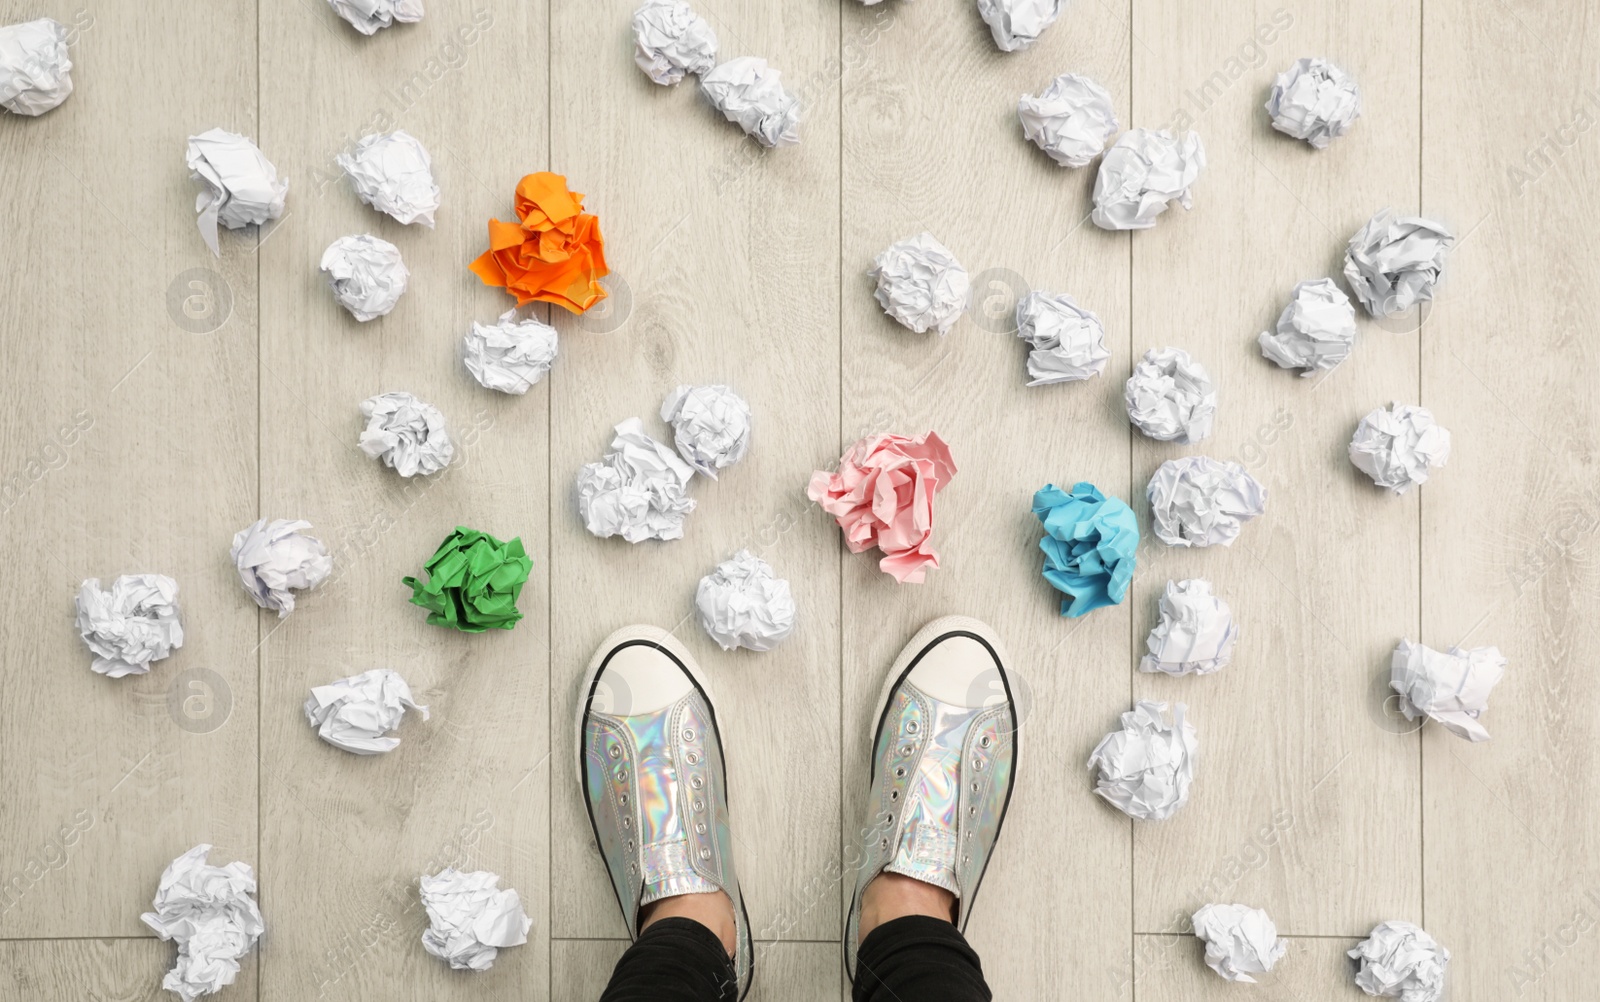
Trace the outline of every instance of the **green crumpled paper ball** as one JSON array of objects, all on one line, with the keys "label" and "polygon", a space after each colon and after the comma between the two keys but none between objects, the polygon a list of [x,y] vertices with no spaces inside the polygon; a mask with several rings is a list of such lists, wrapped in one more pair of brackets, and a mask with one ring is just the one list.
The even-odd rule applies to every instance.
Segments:
[{"label": "green crumpled paper ball", "polygon": [[486,533],[458,526],[425,564],[426,581],[407,576],[402,581],[413,589],[412,603],[429,610],[428,623],[476,633],[491,628],[511,630],[523,614],[516,608],[516,601],[531,569],[531,559],[526,555],[519,536],[505,543]]}]

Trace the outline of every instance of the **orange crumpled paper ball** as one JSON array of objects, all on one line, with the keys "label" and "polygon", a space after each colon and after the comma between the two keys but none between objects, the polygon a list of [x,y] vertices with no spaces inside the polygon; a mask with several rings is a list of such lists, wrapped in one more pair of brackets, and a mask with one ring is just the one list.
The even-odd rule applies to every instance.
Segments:
[{"label": "orange crumpled paper ball", "polygon": [[948,447],[933,431],[915,439],[893,434],[870,436],[857,442],[844,454],[836,471],[815,471],[808,486],[808,496],[838,521],[851,552],[858,553],[877,545],[883,553],[878,567],[901,583],[924,583],[926,568],[940,566],[930,542],[933,525],[933,497],[957,472]]},{"label": "orange crumpled paper ball", "polygon": [[487,285],[502,287],[517,297],[519,307],[533,301],[551,302],[580,314],[608,294],[596,280],[608,274],[597,216],[582,212],[582,194],[569,191],[565,177],[546,171],[524,176],[515,190],[515,210],[520,223],[491,220],[488,225],[490,248],[469,266]]}]

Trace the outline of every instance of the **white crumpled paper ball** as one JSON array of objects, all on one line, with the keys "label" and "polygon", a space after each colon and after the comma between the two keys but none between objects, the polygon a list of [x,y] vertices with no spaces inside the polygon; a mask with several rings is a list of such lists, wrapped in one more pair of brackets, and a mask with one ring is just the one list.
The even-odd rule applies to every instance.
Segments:
[{"label": "white crumpled paper ball", "polygon": [[359,407],[367,423],[358,443],[363,452],[371,458],[378,459],[404,477],[437,472],[450,463],[454,450],[443,416],[437,409],[406,392],[389,392],[364,400]]},{"label": "white crumpled paper ball", "polygon": [[429,719],[429,707],[415,703],[409,685],[399,673],[389,669],[374,669],[322,686],[313,687],[303,709],[308,721],[322,740],[334,746],[359,755],[385,754],[399,745],[400,739],[387,734],[399,727],[407,708],[418,711],[424,720]]},{"label": "white crumpled paper ball", "polygon": [[419,894],[431,922],[421,937],[424,948],[430,954],[447,961],[452,969],[482,971],[491,968],[500,949],[525,944],[532,921],[523,910],[518,893],[513,889],[499,890],[499,876],[489,871],[463,872],[447,868],[436,875],[420,877]]},{"label": "white crumpled paper ball", "polygon": [[1391,656],[1391,689],[1398,694],[1399,708],[1409,721],[1426,717],[1440,724],[1457,736],[1475,742],[1487,740],[1490,735],[1478,719],[1487,709],[1491,690],[1503,679],[1507,660],[1495,646],[1469,648],[1451,647],[1448,652],[1441,652],[1424,645],[1402,640]]},{"label": "white crumpled paper ball", "polygon": [[588,531],[601,539],[620,534],[629,544],[651,539],[669,540],[682,538],[684,518],[695,509],[696,502],[687,496],[687,485],[695,472],[668,447],[644,433],[642,421],[635,416],[615,426],[611,449],[600,462],[587,464],[579,471],[576,481],[579,512]]},{"label": "white crumpled paper ball", "polygon": [[230,553],[245,588],[260,607],[277,611],[281,619],[295,609],[294,591],[313,589],[322,583],[332,571],[332,559],[322,541],[302,532],[313,527],[306,521],[280,519],[270,522],[262,519],[235,534]]},{"label": "white crumpled paper ball", "polygon": [[431,228],[435,226],[434,215],[440,204],[440,190],[432,175],[430,155],[418,140],[402,129],[393,133],[368,135],[358,142],[352,153],[338,154],[337,161],[348,177],[361,201],[405,224],[421,223]]},{"label": "white crumpled paper ball", "polygon": [[112,678],[148,673],[151,663],[164,659],[183,644],[184,638],[177,605],[178,586],[171,578],[157,574],[121,575],[113,581],[109,590],[101,591],[99,579],[89,578],[82,583],[76,597],[76,624],[85,643],[96,656],[91,665],[92,670]]},{"label": "white crumpled paper ball", "polygon": [[1060,165],[1072,168],[1084,167],[1103,151],[1118,127],[1110,94],[1097,82],[1085,76],[1069,73],[1059,75],[1038,95],[1025,94],[1018,100],[1017,113],[1025,136]]},{"label": "white crumpled paper ball", "polygon": [[1201,547],[1219,544],[1230,545],[1239,534],[1244,523],[1264,513],[1267,491],[1240,464],[1220,462],[1206,456],[1190,456],[1163,462],[1147,485],[1147,498],[1151,506],[1152,528],[1159,539],[1172,546]]},{"label": "white crumpled paper ball", "polygon": [[1032,45],[1044,31],[1057,20],[1061,13],[1066,0],[977,0],[978,13],[990,28],[995,43],[1000,50],[1007,52],[1021,51]]},{"label": "white crumpled paper ball", "polygon": [[216,993],[236,980],[241,960],[264,934],[264,920],[252,895],[258,890],[251,866],[237,861],[220,868],[206,863],[212,845],[201,843],[171,862],[162,873],[153,903],[154,911],[142,914],[140,919],[164,941],[176,941],[179,949],[175,963],[162,980],[162,987],[188,1002]]},{"label": "white crumpled paper ball", "polygon": [[710,24],[682,0],[646,0],[633,14],[632,23],[636,46],[635,61],[653,82],[660,85],[676,85],[689,73],[702,75],[714,68],[719,42]]},{"label": "white crumpled paper ball", "polygon": [[726,651],[741,647],[760,652],[770,651],[790,635],[795,624],[796,609],[788,581],[775,578],[771,565],[742,548],[699,581],[695,598],[700,623],[709,636]]},{"label": "white crumpled paper ball", "polygon": [[1279,937],[1274,923],[1264,910],[1237,904],[1207,904],[1194,913],[1192,919],[1195,935],[1206,943],[1205,958],[1206,964],[1225,980],[1232,982],[1255,983],[1253,975],[1269,972],[1287,951],[1287,942]]},{"label": "white crumpled paper ball", "polygon": [[1280,313],[1275,332],[1261,332],[1257,341],[1263,356],[1284,369],[1300,368],[1302,377],[1310,377],[1317,371],[1329,371],[1348,358],[1356,335],[1355,311],[1347,295],[1328,277],[1298,283],[1295,287],[1290,304]]},{"label": "white crumpled paper ball", "polygon": [[1302,58],[1277,76],[1265,106],[1274,129],[1306,142],[1318,150],[1325,149],[1333,139],[1344,135],[1362,111],[1360,91],[1353,78],[1332,63],[1320,58]]},{"label": "white crumpled paper ball", "polygon": [[1356,296],[1373,318],[1400,316],[1422,301],[1431,301],[1445,268],[1448,253],[1455,243],[1455,237],[1440,224],[1420,217],[1395,217],[1390,208],[1378,211],[1349,241],[1343,274]]},{"label": "white crumpled paper ball", "polygon": [[186,162],[193,179],[206,186],[196,199],[197,225],[205,242],[215,255],[220,256],[217,228],[219,223],[230,230],[263,223],[283,215],[289,183],[286,177],[280,181],[276,168],[249,138],[218,128],[188,138]]},{"label": "white crumpled paper ball", "polygon": [[1187,210],[1192,206],[1191,188],[1206,165],[1206,157],[1198,134],[1190,130],[1180,140],[1167,131],[1138,128],[1124,133],[1102,160],[1093,192],[1094,207],[1090,219],[1103,229],[1122,230],[1151,228],[1171,201],[1176,200]]},{"label": "white crumpled paper ball", "polygon": [[971,289],[969,275],[952,254],[929,233],[924,232],[894,243],[878,254],[873,267],[867,274],[876,280],[875,297],[885,313],[918,334],[936,328],[941,335],[946,334],[969,305]]},{"label": "white crumpled paper ball", "polygon": [[47,17],[0,27],[0,106],[13,113],[28,116],[39,116],[59,106],[74,91],[70,74],[73,64],[68,53],[68,31],[63,24]]},{"label": "white crumpled paper ball", "polygon": [[1156,440],[1192,444],[1209,437],[1212,431],[1217,402],[1216,388],[1206,369],[1181,348],[1148,349],[1125,384],[1125,403],[1130,422],[1148,437]]},{"label": "white crumpled paper ball", "polygon": [[1403,921],[1386,921],[1375,927],[1366,939],[1348,952],[1348,956],[1359,961],[1354,983],[1370,996],[1401,999],[1405,1002],[1439,1002],[1443,998],[1450,952],[1417,925]]},{"label": "white crumpled paper ball", "polygon": [[1110,354],[1105,342],[1105,331],[1096,314],[1080,307],[1070,295],[1031,291],[1019,300],[1015,309],[1017,336],[1032,345],[1026,364],[1031,386],[1084,380],[1104,373]]},{"label": "white crumpled paper ball", "polygon": [[676,450],[695,470],[713,479],[717,479],[717,472],[742,460],[748,451],[751,429],[751,412],[748,404],[726,385],[679,385],[665,400],[660,410],[660,418],[673,427]]},{"label": "white crumpled paper ball", "polygon": [[1442,467],[1450,457],[1451,433],[1438,425],[1430,411],[1420,406],[1401,405],[1397,402],[1386,408],[1375,409],[1362,418],[1350,442],[1348,453],[1351,462],[1370,477],[1376,485],[1389,489],[1396,497],[1429,480],[1429,468]]},{"label": "white crumpled paper ball", "polygon": [[330,5],[336,13],[361,33],[369,36],[397,22],[414,23],[422,19],[424,12],[421,0],[329,0]]},{"label": "white crumpled paper ball", "polygon": [[1140,671],[1176,675],[1213,673],[1228,664],[1239,633],[1227,603],[1213,594],[1210,583],[1202,579],[1188,579],[1176,582],[1168,580],[1159,603],[1160,622],[1149,632],[1146,642],[1148,651],[1141,660]]},{"label": "white crumpled paper ball", "polygon": [[328,247],[321,259],[319,269],[328,274],[330,288],[336,301],[348,310],[357,321],[365,322],[390,313],[406,289],[409,274],[395,245],[374,236],[363,234],[340,237]]},{"label": "white crumpled paper ball", "polygon": [[463,342],[463,362],[477,382],[486,388],[513,395],[524,394],[548,373],[558,353],[558,335],[555,328],[532,317],[518,322],[515,307],[502,315],[494,326],[475,322]]},{"label": "white crumpled paper ball", "polygon": [[795,145],[799,142],[800,107],[798,99],[782,89],[779,70],[770,68],[763,58],[745,56],[729,60],[704,73],[700,79],[702,91],[716,109],[767,148]]},{"label": "white crumpled paper ball", "polygon": [[1185,718],[1186,704],[1175,703],[1172,725],[1166,724],[1167,703],[1139,701],[1133,710],[1121,714],[1122,729],[1108,733],[1092,751],[1087,767],[1097,771],[1096,793],[1131,817],[1147,820],[1165,820],[1188,801],[1198,746],[1195,729]]}]

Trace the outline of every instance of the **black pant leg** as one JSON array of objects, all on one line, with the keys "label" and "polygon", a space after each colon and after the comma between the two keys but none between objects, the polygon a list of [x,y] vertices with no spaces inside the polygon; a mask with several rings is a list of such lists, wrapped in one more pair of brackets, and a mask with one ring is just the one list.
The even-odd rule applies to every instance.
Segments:
[{"label": "black pant leg", "polygon": [[706,927],[688,918],[667,918],[653,924],[645,930],[620,958],[600,1002],[735,1002],[738,992],[736,972],[718,937]]},{"label": "black pant leg", "polygon": [[947,921],[925,916],[907,916],[887,922],[873,930],[862,943],[857,955],[857,969],[853,995],[855,1002],[991,1002],[993,996],[984,979],[979,958],[954,925]]}]

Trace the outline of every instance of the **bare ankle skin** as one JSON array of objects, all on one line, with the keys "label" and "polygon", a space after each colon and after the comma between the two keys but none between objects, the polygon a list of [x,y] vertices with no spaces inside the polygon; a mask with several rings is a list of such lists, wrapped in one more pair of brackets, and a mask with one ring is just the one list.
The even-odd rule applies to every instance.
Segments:
[{"label": "bare ankle skin", "polygon": [[955,922],[957,899],[955,895],[944,889],[901,874],[883,872],[870,882],[863,893],[859,926],[858,944],[878,926],[895,919],[912,915],[921,915]]},{"label": "bare ankle skin", "polygon": [[677,917],[688,918],[710,929],[719,939],[731,959],[736,950],[736,924],[732,902],[724,892],[679,895],[662,899],[644,906],[641,912],[640,933],[662,919]]}]

